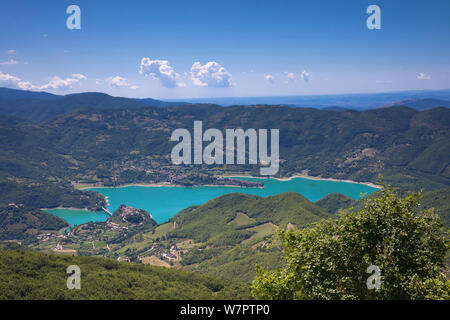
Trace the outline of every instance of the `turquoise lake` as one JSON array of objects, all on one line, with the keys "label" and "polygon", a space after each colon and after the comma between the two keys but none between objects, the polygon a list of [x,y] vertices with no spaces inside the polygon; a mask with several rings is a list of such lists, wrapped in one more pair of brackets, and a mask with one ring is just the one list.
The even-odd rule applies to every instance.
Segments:
[{"label": "turquoise lake", "polygon": [[[132,186],[116,188],[89,188],[88,190],[99,192],[108,198],[108,211],[113,212],[122,204],[142,209],[148,211],[159,224],[168,220],[183,209],[193,205],[200,205],[212,199],[225,194],[237,192],[261,196],[268,196],[290,191],[299,193],[311,201],[314,202],[331,193],[342,193],[354,199],[358,199],[377,190],[377,189],[366,185],[354,183],[320,180],[314,180],[303,178],[296,178],[286,181],[281,181],[273,179],[239,178],[244,180],[255,181],[260,181],[264,183],[264,188],[218,187],[212,186],[190,187],[178,187],[172,186],[154,187]],[[107,213],[64,209],[46,210],[64,219],[72,225],[85,223],[91,221],[105,221],[108,217]]]}]

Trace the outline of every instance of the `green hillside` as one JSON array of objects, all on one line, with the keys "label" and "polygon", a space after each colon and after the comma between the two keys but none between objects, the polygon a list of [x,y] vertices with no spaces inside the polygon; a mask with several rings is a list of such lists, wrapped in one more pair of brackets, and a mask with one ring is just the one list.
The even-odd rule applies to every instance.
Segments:
[{"label": "green hillside", "polygon": [[[46,254],[23,249],[13,250],[6,250],[1,245],[0,250],[0,300],[9,299],[150,299],[250,299],[248,286],[200,275],[186,271],[119,262],[109,259],[89,257],[76,257],[64,255]],[[66,284],[67,279],[66,268],[71,265],[76,265],[80,267],[81,273],[81,290],[68,290]]]},{"label": "green hillside", "polygon": [[105,198],[97,193],[75,189],[69,184],[58,184],[47,182],[41,182],[33,180],[26,180],[18,182],[14,182],[10,180],[2,181],[0,178],[0,206],[5,206],[11,203],[23,204],[27,207],[38,208],[71,207],[91,209],[93,211],[99,211],[106,203]]},{"label": "green hillside", "polygon": [[309,224],[330,216],[308,200],[297,193],[290,192],[264,198],[256,196],[237,193],[228,194],[209,201],[203,205],[186,209],[182,211],[165,224],[159,226],[154,232],[162,242],[178,243],[190,240],[194,242],[183,251],[181,265],[185,268],[227,279],[237,279],[243,281],[251,281],[255,274],[255,265],[274,266],[280,264],[281,258],[278,248],[269,245],[268,241],[272,238],[278,229],[295,228],[302,228]]},{"label": "green hillside", "polygon": [[[421,193],[423,194],[420,202],[423,209],[434,209],[437,215],[441,218],[442,222],[447,228],[450,227],[450,188],[445,188]],[[330,194],[315,202],[316,206],[317,205],[330,214],[337,214],[339,210],[352,207],[355,209],[360,209],[364,202],[364,199],[354,200],[342,194]],[[379,193],[375,193],[372,195],[368,196],[368,198],[376,197]]]},{"label": "green hillside", "polygon": [[[212,243],[224,243],[226,236],[236,236],[236,241],[242,240],[253,235],[255,226],[270,222],[281,228],[285,228],[288,223],[298,226],[303,226],[319,219],[329,217],[321,209],[299,194],[292,192],[266,197],[261,197],[250,195],[237,193],[227,194],[209,201],[203,205],[185,210],[184,210],[172,218],[168,223],[176,223],[177,227],[175,231],[171,231],[167,236],[182,238],[188,238],[203,242]],[[232,223],[240,213],[250,218],[247,223],[237,224]]]},{"label": "green hillside", "polygon": [[315,202],[316,206],[317,205],[330,214],[336,214],[339,210],[340,209],[344,209],[352,207],[357,201],[345,195],[338,193],[334,193],[326,196],[322,198]]},{"label": "green hillside", "polygon": [[[203,205],[184,209],[166,223],[157,226],[145,211],[122,205],[106,222],[87,223],[73,228],[64,238],[52,237],[45,242],[38,240],[30,243],[31,247],[38,250],[51,251],[59,245],[80,255],[93,255],[169,267],[196,271],[219,278],[249,282],[254,278],[256,265],[275,266],[281,264],[281,256],[278,247],[270,245],[270,241],[278,230],[290,228],[295,229],[302,228],[309,224],[331,216],[299,194],[290,192],[268,197],[260,197],[238,193],[228,194],[209,201]],[[143,216],[144,220],[134,219],[136,215]]]},{"label": "green hillside", "polygon": [[36,236],[39,232],[58,231],[69,226],[67,222],[60,218],[48,213],[39,210],[26,208],[22,205],[11,204],[6,207],[0,207],[0,240],[23,240],[33,236]]},{"label": "green hillside", "polygon": [[430,208],[434,208],[436,212],[441,218],[442,221],[446,227],[450,227],[450,188],[445,188],[447,189],[443,189],[426,192],[424,193],[421,201],[422,207],[426,209]]},{"label": "green hillside", "polygon": [[90,92],[74,94],[70,94],[63,96],[50,94],[43,92],[34,92],[10,89],[6,88],[0,88],[0,114],[14,116],[31,121],[40,122],[65,113],[80,109],[132,109],[150,107],[166,107],[185,104],[184,102],[166,102],[154,99],[137,99],[117,97],[113,97],[107,94],[96,92]]}]

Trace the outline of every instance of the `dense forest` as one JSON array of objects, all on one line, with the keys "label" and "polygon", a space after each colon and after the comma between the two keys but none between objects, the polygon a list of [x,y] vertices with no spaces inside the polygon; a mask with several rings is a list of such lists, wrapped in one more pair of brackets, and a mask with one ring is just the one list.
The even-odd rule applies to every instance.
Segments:
[{"label": "dense forest", "polygon": [[[13,244],[0,245],[0,299],[122,299],[247,299],[251,297],[248,287],[229,281],[221,280],[185,271],[128,263],[120,263],[110,259],[87,257],[78,257],[41,253],[17,247]],[[72,265],[80,266],[81,273],[81,290],[68,290],[66,283],[68,276],[66,269]]]},{"label": "dense forest", "polygon": [[34,236],[39,232],[58,231],[69,226],[69,224],[64,220],[51,214],[44,212],[40,210],[27,208],[22,205],[11,204],[6,207],[0,207],[0,240],[26,240]]}]

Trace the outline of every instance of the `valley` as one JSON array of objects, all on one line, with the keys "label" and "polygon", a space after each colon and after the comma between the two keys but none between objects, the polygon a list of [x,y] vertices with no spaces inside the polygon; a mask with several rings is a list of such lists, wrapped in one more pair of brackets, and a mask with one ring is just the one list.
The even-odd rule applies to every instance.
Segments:
[{"label": "valley", "polygon": [[[449,225],[450,113],[448,108],[437,108],[421,111],[402,106],[363,111],[341,110],[294,109],[286,106],[234,106],[225,108],[213,105],[153,106],[105,109],[100,95],[90,108],[74,109],[36,122],[7,115],[0,122],[0,206],[0,236],[11,247],[16,243],[19,247],[13,250],[32,250],[52,259],[78,259],[86,256],[122,264],[136,264],[199,275],[249,288],[256,275],[256,266],[273,270],[285,264],[282,247],[276,236],[281,232],[304,230],[322,221],[336,221],[342,209],[359,210],[364,206],[365,199],[376,199],[386,183],[399,187],[400,194],[404,196],[423,189],[422,209],[433,209],[440,217],[446,229]],[[192,131],[193,119],[201,120],[206,126],[223,130],[227,128],[280,128],[280,157],[278,174],[270,179],[259,176],[259,167],[251,164],[236,165],[173,165],[170,160],[170,151],[175,144],[169,140],[173,129],[185,127]],[[108,97],[105,104],[115,101],[113,97]],[[74,97],[64,97],[67,104]],[[107,208],[113,216],[102,213]]]}]

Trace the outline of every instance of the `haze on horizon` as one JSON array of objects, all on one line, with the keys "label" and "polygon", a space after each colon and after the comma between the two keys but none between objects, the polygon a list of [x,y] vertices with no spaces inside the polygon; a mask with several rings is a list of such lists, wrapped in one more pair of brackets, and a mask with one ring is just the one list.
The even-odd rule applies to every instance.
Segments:
[{"label": "haze on horizon", "polygon": [[[411,90],[437,90],[450,88],[450,2],[443,0],[430,2],[416,0],[412,1],[361,0],[341,1],[326,0],[314,1],[219,1],[174,1],[167,3],[152,1],[130,1],[123,3],[108,1],[15,1],[2,1],[0,15],[0,87],[64,94],[87,91],[104,92],[114,96],[166,99],[226,97],[289,96],[389,92]],[[70,30],[66,27],[67,7],[76,3],[81,9],[81,30]],[[381,30],[370,30],[366,27],[367,7],[376,3],[381,9]]]}]

